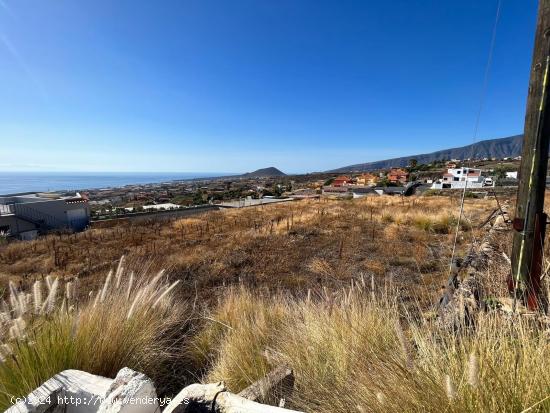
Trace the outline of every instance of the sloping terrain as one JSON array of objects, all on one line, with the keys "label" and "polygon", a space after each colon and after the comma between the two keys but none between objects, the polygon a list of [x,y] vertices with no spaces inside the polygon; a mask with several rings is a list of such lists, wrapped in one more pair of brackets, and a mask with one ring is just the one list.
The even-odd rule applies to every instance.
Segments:
[{"label": "sloping terrain", "polygon": [[[0,286],[7,286],[7,279],[26,285],[47,275],[71,278],[78,275],[85,291],[95,290],[110,266],[124,253],[130,262],[166,269],[170,276],[193,287],[185,290],[189,295],[210,296],[212,288],[239,283],[302,292],[322,286],[335,287],[346,285],[360,274],[398,283],[411,293],[417,288],[437,293],[440,283],[445,280],[459,200],[442,197],[411,198],[406,202],[393,196],[352,201],[330,200],[293,202],[286,204],[210,212],[194,217],[161,222],[120,223],[110,228],[99,227],[77,234],[50,235],[31,242],[15,242],[0,247]],[[495,202],[490,200],[473,199],[467,201],[468,218],[478,223],[485,218]]]},{"label": "sloping terrain", "polygon": [[427,164],[438,160],[465,159],[473,158],[477,159],[488,158],[496,158],[515,157],[521,155],[523,135],[517,135],[510,137],[497,139],[485,140],[469,145],[461,147],[446,149],[430,153],[413,155],[409,156],[378,161],[351,165],[329,171],[330,172],[366,171],[396,167],[406,167],[411,159],[416,159],[418,164]]}]

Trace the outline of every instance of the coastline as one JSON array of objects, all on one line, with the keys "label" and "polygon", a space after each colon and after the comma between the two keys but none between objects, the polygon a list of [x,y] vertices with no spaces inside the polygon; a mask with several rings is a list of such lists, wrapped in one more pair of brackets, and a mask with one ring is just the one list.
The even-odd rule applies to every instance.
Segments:
[{"label": "coastline", "polygon": [[0,194],[9,194],[31,192],[59,192],[108,190],[138,186],[151,186],[181,182],[210,180],[222,178],[230,175],[225,173],[217,172],[206,172],[202,173],[188,172],[102,172],[14,172],[0,171]]}]

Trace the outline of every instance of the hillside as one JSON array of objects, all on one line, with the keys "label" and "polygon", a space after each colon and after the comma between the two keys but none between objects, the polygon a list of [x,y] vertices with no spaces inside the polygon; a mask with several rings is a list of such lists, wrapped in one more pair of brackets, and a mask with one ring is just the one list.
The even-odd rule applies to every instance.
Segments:
[{"label": "hillside", "polygon": [[279,177],[286,176],[286,174],[274,167],[268,167],[266,168],[258,169],[258,170],[251,172],[246,173],[241,175],[241,177],[249,178],[268,177]]},{"label": "hillside", "polygon": [[[460,200],[459,196],[421,196],[406,200],[386,196],[351,200],[308,200],[284,204],[209,212],[190,218],[163,221],[123,222],[74,234],[52,234],[33,241],[0,244],[0,285],[6,299],[2,307],[2,331],[9,331],[0,338],[0,411],[28,393],[60,370],[77,369],[112,379],[123,366],[146,374],[153,382],[159,398],[171,399],[190,383],[225,383],[231,393],[239,393],[281,365],[296,373],[285,407],[308,413],[388,412],[395,411],[438,413],[443,405],[449,413],[502,412],[515,405],[520,412],[541,401],[537,412],[549,411],[550,352],[546,319],[505,314],[511,306],[506,285],[509,266],[501,252],[509,252],[512,230],[504,223],[487,239],[491,226],[480,228],[495,207],[494,199],[465,199],[463,237],[457,238],[457,253],[461,258],[472,251],[471,239],[490,241],[477,282],[483,285],[484,307],[477,298],[451,299],[469,306],[457,313],[458,321],[455,328],[440,328],[435,308],[448,277],[448,266]],[[501,198],[502,205],[510,205],[510,199]]]},{"label": "hillside", "polygon": [[521,154],[522,140],[524,135],[517,135],[511,137],[481,141],[473,144],[461,147],[440,150],[435,152],[408,156],[359,164],[350,165],[329,171],[330,172],[365,171],[380,169],[386,169],[392,167],[406,167],[411,159],[416,159],[419,164],[424,164],[439,160],[456,159],[481,158],[494,158],[515,157]]}]

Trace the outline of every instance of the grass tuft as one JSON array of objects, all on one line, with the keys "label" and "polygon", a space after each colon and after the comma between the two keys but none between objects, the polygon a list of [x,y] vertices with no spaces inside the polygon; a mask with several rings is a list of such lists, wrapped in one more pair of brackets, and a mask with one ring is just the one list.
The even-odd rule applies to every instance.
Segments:
[{"label": "grass tuft", "polygon": [[[175,301],[173,294],[178,282],[169,284],[161,272],[151,279],[146,274],[132,275],[128,279],[122,274],[117,274],[121,279],[117,287],[112,281],[111,272],[101,290],[79,305],[75,300],[77,280],[65,284],[64,298],[56,298],[61,283],[58,278],[48,280],[49,291],[46,300],[42,303],[40,281],[33,285],[33,294],[34,306],[23,307],[21,300],[10,300],[12,305],[8,312],[2,312],[2,325],[8,325],[9,336],[0,346],[0,409],[9,408],[11,396],[25,396],[53,375],[65,369],[73,368],[112,378],[123,367],[129,367],[143,372],[155,379],[159,392],[172,379],[167,371],[180,354],[173,350],[181,346],[182,331],[186,325],[185,304]],[[12,285],[12,293],[17,297],[25,296]]]},{"label": "grass tuft", "polygon": [[[454,333],[440,330],[426,321],[410,320],[402,327],[397,309],[390,298],[373,301],[369,295],[356,287],[355,291],[348,291],[337,297],[303,300],[278,296],[270,301],[246,291],[233,292],[219,306],[214,318],[219,322],[203,331],[210,331],[213,362],[206,376],[208,380],[225,380],[233,391],[240,391],[279,363],[291,366],[296,374],[296,388],[287,405],[307,412],[336,413],[354,411],[377,412],[397,411],[416,412],[480,412],[520,411],[537,403],[535,411],[547,411],[550,407],[550,400],[542,401],[547,395],[550,381],[550,350],[543,329],[535,323],[523,320],[511,320],[497,313],[481,315],[478,328],[459,337]],[[264,356],[266,348],[271,356]]]}]

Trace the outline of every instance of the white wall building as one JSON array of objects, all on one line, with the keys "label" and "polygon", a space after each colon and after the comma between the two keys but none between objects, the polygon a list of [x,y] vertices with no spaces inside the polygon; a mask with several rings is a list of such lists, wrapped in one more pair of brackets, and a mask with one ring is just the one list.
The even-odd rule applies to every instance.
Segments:
[{"label": "white wall building", "polygon": [[21,194],[0,195],[0,231],[22,239],[34,239],[38,233],[44,233],[55,230],[61,230],[82,231],[89,225],[90,211],[88,204],[88,198],[77,193],[75,196],[62,196],[56,193],[19,193]]},{"label": "white wall building", "polygon": [[494,182],[490,179],[484,178],[481,174],[481,169],[470,168],[466,167],[462,167],[460,168],[449,168],[442,178],[436,181],[432,185],[431,189],[460,189],[465,187],[470,188],[480,188],[488,186],[494,186]]}]

